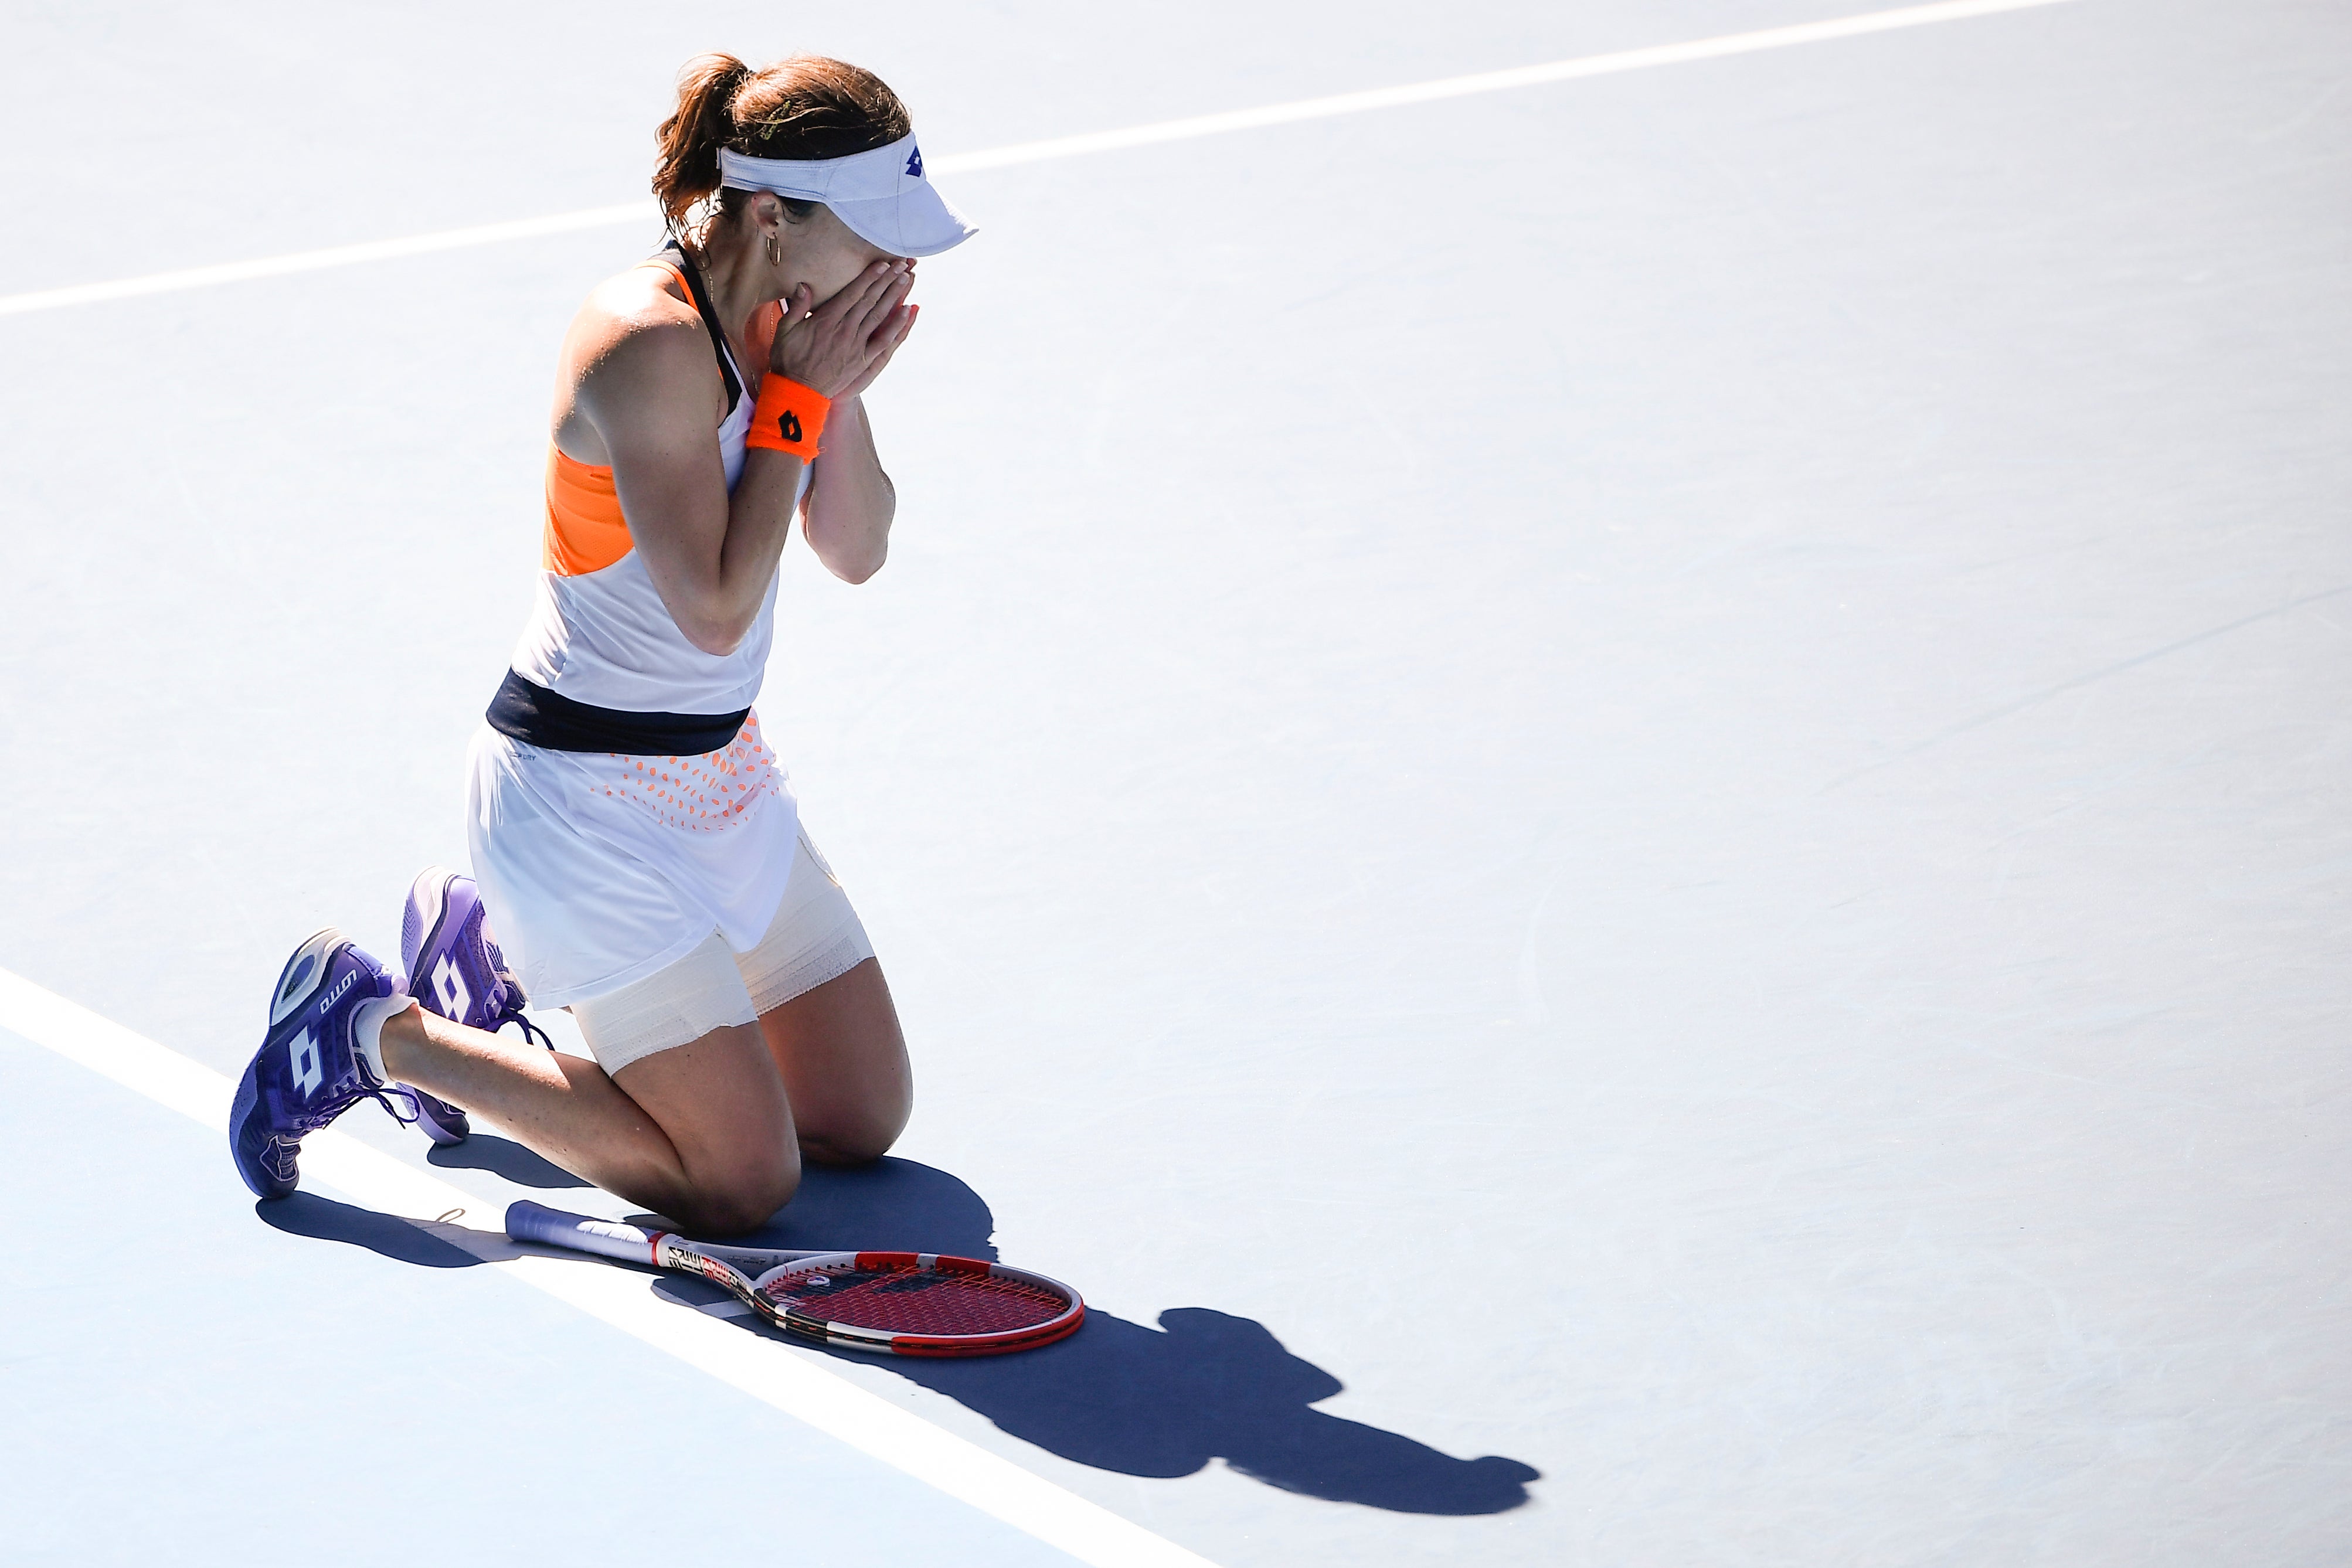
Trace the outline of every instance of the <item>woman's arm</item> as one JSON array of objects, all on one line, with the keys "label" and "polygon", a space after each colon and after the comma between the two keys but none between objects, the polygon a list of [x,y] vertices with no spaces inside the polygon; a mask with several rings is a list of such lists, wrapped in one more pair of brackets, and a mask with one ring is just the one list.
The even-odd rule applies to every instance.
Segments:
[{"label": "woman's arm", "polygon": [[[756,617],[788,537],[802,460],[789,454],[753,447],[730,497],[712,433],[714,369],[709,340],[698,316],[642,323],[616,335],[579,377],[574,405],[601,439],[633,538],[666,607],[688,640],[707,653],[724,654],[737,647]],[[813,311],[805,290],[786,304],[785,324],[772,350],[772,368],[822,393],[838,397],[887,352],[872,339],[892,316],[908,284],[888,263],[878,263]]]},{"label": "woman's arm", "polygon": [[860,394],[876,380],[911,331],[920,307],[905,303],[889,313],[875,336],[876,357],[834,402],[806,499],[803,529],[817,558],[836,576],[855,585],[869,580],[887,559],[889,529],[895,514],[895,488],[880,465]]},{"label": "woman's arm", "polygon": [[689,327],[640,331],[620,345],[582,382],[578,406],[602,437],[632,539],[673,620],[694,647],[715,655],[731,652],[750,628],[787,538],[801,462],[790,454],[753,450],[730,497],[712,429],[715,373],[709,337],[697,319]]},{"label": "woman's arm", "polygon": [[895,487],[879,464],[861,397],[851,396],[834,402],[806,500],[803,530],[817,559],[838,578],[854,584],[866,582],[887,559],[889,529],[895,514]]}]

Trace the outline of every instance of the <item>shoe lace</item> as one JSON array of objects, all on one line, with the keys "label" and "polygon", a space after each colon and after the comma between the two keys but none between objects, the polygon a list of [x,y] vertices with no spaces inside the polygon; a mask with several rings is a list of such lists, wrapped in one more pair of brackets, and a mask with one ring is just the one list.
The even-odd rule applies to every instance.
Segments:
[{"label": "shoe lace", "polygon": [[[375,1101],[401,1126],[414,1126],[423,1116],[414,1091],[404,1084],[391,1084],[373,1088],[362,1087],[345,1096],[335,1097],[316,1110],[298,1117],[298,1135],[304,1135],[322,1128],[361,1100]],[[403,1103],[408,1108],[404,1116],[398,1107]]]},{"label": "shoe lace", "polygon": [[490,1026],[494,1035],[511,1022],[519,1022],[522,1027],[522,1039],[533,1039],[551,1051],[555,1048],[555,1041],[548,1038],[548,1033],[530,1019],[512,1000],[499,1009],[499,1021]]},{"label": "shoe lace", "polygon": [[524,1010],[529,1000],[519,982],[503,965],[503,959],[495,944],[488,944],[498,985],[497,1011],[490,1031],[497,1032],[509,1023],[519,1025],[527,1041],[534,1041],[551,1051],[556,1048],[546,1031],[529,1019]]},{"label": "shoe lace", "polygon": [[518,1008],[510,1006],[500,1013],[497,1027],[501,1029],[509,1021],[520,1026],[527,1040],[533,1041],[551,1051],[555,1049],[552,1040],[544,1030],[533,1022]]}]

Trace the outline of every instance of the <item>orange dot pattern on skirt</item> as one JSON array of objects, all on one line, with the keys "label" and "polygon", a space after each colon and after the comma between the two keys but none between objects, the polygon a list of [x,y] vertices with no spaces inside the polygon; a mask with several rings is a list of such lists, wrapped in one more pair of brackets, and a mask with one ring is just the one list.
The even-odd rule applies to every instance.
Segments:
[{"label": "orange dot pattern on skirt", "polygon": [[762,797],[782,793],[773,754],[760,737],[756,715],[749,716],[732,743],[721,750],[698,756],[668,757],[611,755],[627,766],[621,778],[604,790],[606,795],[625,799],[646,810],[665,825],[697,831],[719,831],[740,821]]}]

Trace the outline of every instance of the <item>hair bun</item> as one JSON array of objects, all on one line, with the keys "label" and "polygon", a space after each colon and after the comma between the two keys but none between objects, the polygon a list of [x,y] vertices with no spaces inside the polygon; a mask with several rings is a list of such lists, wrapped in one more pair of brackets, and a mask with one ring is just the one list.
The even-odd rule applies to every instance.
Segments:
[{"label": "hair bun", "polygon": [[898,141],[911,131],[911,119],[897,95],[871,71],[820,56],[794,56],[755,71],[732,55],[714,52],[691,58],[680,72],[677,106],[657,130],[658,159],[651,185],[672,228],[681,227],[693,205],[720,190],[718,153],[721,147],[773,158],[824,159],[850,155]]}]

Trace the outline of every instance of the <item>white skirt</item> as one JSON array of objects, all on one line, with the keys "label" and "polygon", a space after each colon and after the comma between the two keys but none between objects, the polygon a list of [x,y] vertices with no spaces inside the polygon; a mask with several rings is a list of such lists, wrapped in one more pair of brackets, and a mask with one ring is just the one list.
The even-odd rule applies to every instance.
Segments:
[{"label": "white skirt", "polygon": [[792,873],[798,836],[797,805],[753,715],[728,747],[703,757],[671,758],[560,752],[523,744],[482,725],[469,747],[467,831],[472,865],[494,936],[534,1007],[561,1007],[610,993],[659,971],[690,953],[716,929],[735,952],[752,950],[771,925]]}]

